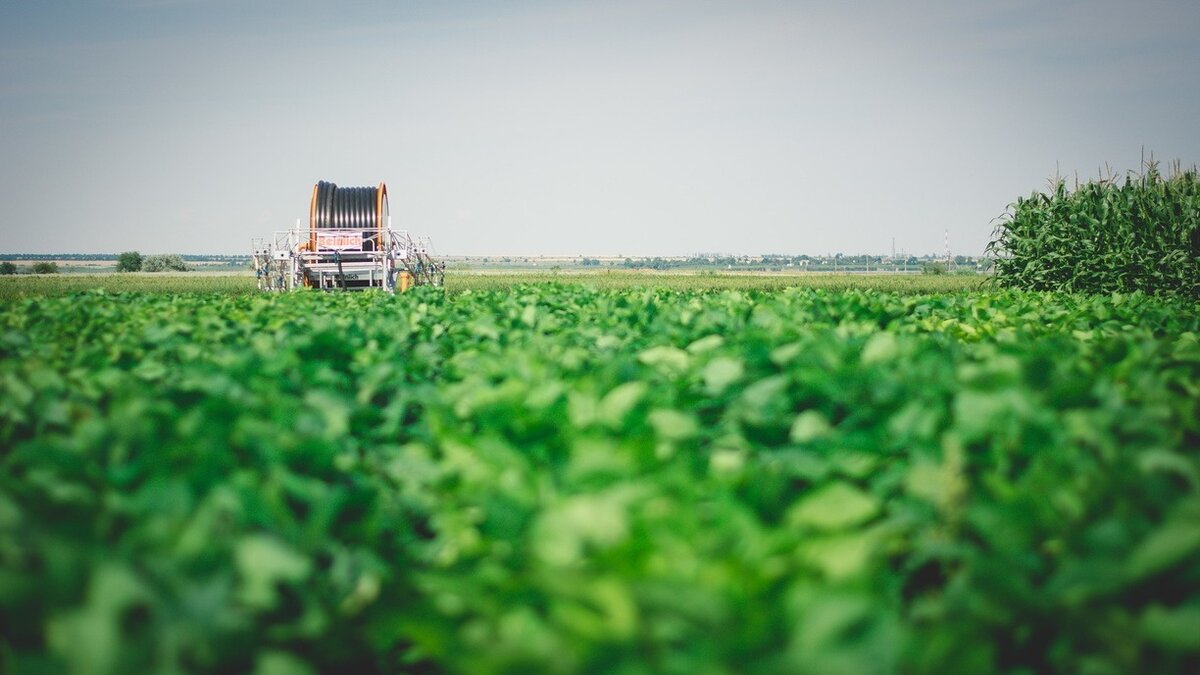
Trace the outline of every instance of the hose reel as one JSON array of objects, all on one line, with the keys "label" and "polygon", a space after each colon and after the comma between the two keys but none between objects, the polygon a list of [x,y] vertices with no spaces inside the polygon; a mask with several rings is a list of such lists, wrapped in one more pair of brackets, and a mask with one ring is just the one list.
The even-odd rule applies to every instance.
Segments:
[{"label": "hose reel", "polygon": [[319,180],[314,186],[310,206],[310,250],[316,250],[318,230],[343,229],[374,230],[375,234],[372,248],[380,246],[383,231],[388,224],[388,206],[386,185],[381,182],[375,187],[339,187],[333,183]]}]

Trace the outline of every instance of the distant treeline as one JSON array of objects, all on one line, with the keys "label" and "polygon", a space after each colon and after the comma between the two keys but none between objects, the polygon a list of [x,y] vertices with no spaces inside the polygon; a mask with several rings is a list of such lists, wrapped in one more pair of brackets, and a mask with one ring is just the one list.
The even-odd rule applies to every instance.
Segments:
[{"label": "distant treeline", "polygon": [[[18,261],[41,260],[52,259],[62,261],[112,261],[118,259],[119,253],[112,253],[6,253],[0,253],[0,260]],[[249,261],[249,255],[197,254],[182,254],[183,260],[190,262],[209,262],[240,263]]]},{"label": "distant treeline", "polygon": [[[651,258],[625,258],[621,265],[625,267],[640,268],[645,267],[659,268],[704,267],[708,266],[777,268],[784,267],[829,266],[864,267],[887,266],[918,266],[923,263],[944,262],[945,257],[925,256],[920,257],[914,256],[844,255],[839,253],[831,256],[785,255],[741,256],[695,256],[684,259],[655,257]],[[975,265],[979,260],[969,256],[955,256],[952,261],[958,266]],[[582,264],[600,265],[599,260],[585,258]]]}]

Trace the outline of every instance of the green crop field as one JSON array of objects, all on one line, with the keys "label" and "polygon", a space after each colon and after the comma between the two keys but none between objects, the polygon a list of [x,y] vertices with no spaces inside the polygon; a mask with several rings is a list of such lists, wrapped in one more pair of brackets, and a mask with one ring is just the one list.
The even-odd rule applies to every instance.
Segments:
[{"label": "green crop field", "polygon": [[97,274],[16,275],[10,276],[0,276],[0,301],[30,297],[53,296],[101,290],[113,293],[130,292],[155,293],[200,293],[245,294],[258,292],[255,277],[247,274],[240,275],[199,273],[105,273]]},{"label": "green crop field", "polygon": [[744,273],[666,273],[639,271],[608,271],[581,273],[526,272],[516,273],[492,272],[479,273],[447,274],[446,289],[451,293],[473,290],[501,289],[521,284],[555,282],[579,284],[598,289],[628,289],[649,287],[685,291],[720,290],[766,291],[797,287],[831,290],[848,290],[853,289],[916,292],[949,292],[981,288],[990,278],[984,275],[860,274],[814,273],[802,274]]},{"label": "green crop field", "polygon": [[[446,291],[453,294],[468,290],[500,289],[528,283],[557,282],[577,283],[596,288],[622,289],[642,287],[668,288],[679,290],[774,290],[796,286],[831,290],[862,289],[915,292],[958,291],[982,287],[989,277],[976,275],[846,274],[819,273],[797,274],[742,273],[738,274],[703,273],[673,273],[611,271],[586,273],[520,272],[449,273],[446,278]],[[196,274],[109,274],[96,274],[0,276],[0,300],[74,293],[92,290],[102,290],[113,293],[132,292],[150,292],[242,294],[256,292],[256,280],[252,275]]]},{"label": "green crop field", "polygon": [[492,277],[447,280],[464,286],[402,294],[251,294],[244,279],[200,292],[75,292],[8,286],[0,310],[0,673],[189,672],[1164,673],[1200,671],[1200,323],[1194,302],[1136,294],[1083,295],[971,289],[958,277],[874,279],[879,288],[780,287],[775,278],[665,277],[599,277],[528,282]]}]

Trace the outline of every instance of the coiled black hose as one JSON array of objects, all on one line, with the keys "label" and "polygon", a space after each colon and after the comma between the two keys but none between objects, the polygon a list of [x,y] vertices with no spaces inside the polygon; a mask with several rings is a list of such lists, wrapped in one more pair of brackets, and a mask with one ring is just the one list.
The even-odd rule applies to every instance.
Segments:
[{"label": "coiled black hose", "polygon": [[376,187],[358,187],[340,188],[335,184],[320,180],[314,187],[313,196],[310,210],[310,228],[314,230],[319,229],[340,228],[375,229],[381,231],[386,224],[387,212],[386,184],[381,183]]}]

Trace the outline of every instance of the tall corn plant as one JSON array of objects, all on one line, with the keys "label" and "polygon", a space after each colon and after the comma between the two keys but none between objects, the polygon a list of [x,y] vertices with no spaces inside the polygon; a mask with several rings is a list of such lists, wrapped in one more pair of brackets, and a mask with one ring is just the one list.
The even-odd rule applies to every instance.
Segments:
[{"label": "tall corn plant", "polygon": [[1200,180],[1195,167],[1184,171],[1177,162],[1166,176],[1159,171],[1156,161],[1144,162],[1142,173],[1128,172],[1123,182],[1112,178],[1099,179],[1068,189],[1063,178],[1054,178],[1047,193],[1034,192],[1027,198],[1018,198],[999,219],[986,252],[994,258],[994,281],[1002,286],[1038,290],[1097,293],[1142,291],[1151,294],[1188,296],[1200,299]]}]

